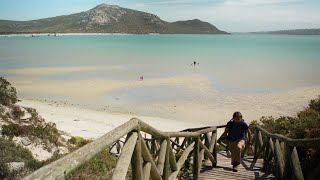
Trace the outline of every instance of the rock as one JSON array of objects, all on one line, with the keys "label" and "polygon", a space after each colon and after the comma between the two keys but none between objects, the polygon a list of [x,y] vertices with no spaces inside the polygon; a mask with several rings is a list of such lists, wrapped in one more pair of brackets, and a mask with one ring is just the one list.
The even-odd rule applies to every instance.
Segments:
[{"label": "rock", "polygon": [[58,147],[59,153],[60,154],[64,154],[69,153],[69,151],[66,147],[60,146]]},{"label": "rock", "polygon": [[11,163],[6,163],[6,164],[8,167],[10,171],[17,171],[23,169],[25,167],[25,163],[23,162],[9,162]]},{"label": "rock", "polygon": [[25,146],[27,146],[31,144],[31,142],[29,138],[27,137],[25,137],[21,139],[22,144]]},{"label": "rock", "polygon": [[71,136],[65,135],[61,135],[61,137],[65,139],[67,142],[70,138],[71,140]]},{"label": "rock", "polygon": [[24,113],[24,114],[21,118],[21,120],[29,120],[32,116],[25,108],[21,108],[21,109]]}]

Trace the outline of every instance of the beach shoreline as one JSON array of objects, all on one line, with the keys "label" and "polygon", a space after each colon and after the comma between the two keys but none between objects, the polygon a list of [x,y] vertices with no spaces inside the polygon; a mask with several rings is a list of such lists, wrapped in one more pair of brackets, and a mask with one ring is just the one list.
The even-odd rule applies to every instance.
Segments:
[{"label": "beach shoreline", "polygon": [[162,118],[136,115],[113,113],[100,111],[89,109],[58,103],[43,102],[31,100],[25,100],[23,99],[17,104],[23,107],[30,107],[36,109],[40,116],[45,119],[46,122],[52,122],[56,124],[58,130],[60,130],[64,135],[71,136],[79,136],[88,139],[96,139],[109,132],[115,128],[127,122],[132,118],[137,118],[155,128],[164,132],[175,131],[180,131],[189,128],[201,127],[202,126],[196,123],[186,122],[181,122],[173,120]]},{"label": "beach shoreline", "polygon": [[[226,124],[232,117],[233,112],[238,111],[242,112],[245,120],[249,125],[253,120],[257,120],[264,116],[272,116],[276,118],[283,116],[296,116],[296,113],[307,107],[310,100],[315,98],[319,95],[320,87],[318,88],[304,88],[278,93],[247,95],[231,95],[215,97],[221,101],[209,104],[199,101],[174,101],[138,104],[123,104],[116,107],[116,104],[109,104],[108,106],[100,105],[91,106],[87,104],[78,104],[72,101],[62,100],[39,99],[35,98],[30,99],[22,98],[18,105],[25,107],[30,107],[35,108],[46,121],[55,123],[59,130],[70,136],[78,136],[89,139],[95,139],[107,133],[133,118],[137,118],[159,130],[166,132],[171,131],[179,131],[190,128],[194,128],[210,126],[217,126]],[[223,129],[219,129],[218,136],[223,133]]]},{"label": "beach shoreline", "polygon": [[[14,37],[23,36],[32,37],[33,34],[35,37],[40,36],[55,36],[55,34],[57,35],[56,36],[87,36],[101,36],[118,35],[136,35],[134,34],[122,33],[20,33],[16,33],[11,34],[0,34],[0,37]],[[151,34],[149,35],[154,35],[155,34]],[[146,34],[148,35],[150,34]]]}]

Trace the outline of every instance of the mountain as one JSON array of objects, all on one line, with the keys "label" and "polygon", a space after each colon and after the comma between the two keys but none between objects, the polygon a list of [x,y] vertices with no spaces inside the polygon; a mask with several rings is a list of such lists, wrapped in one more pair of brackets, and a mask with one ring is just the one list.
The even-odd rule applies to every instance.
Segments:
[{"label": "mountain", "polygon": [[170,23],[162,20],[157,16],[149,13],[128,9],[113,5],[101,4],[87,11],[74,14],[36,20],[26,21],[16,21],[0,20],[0,34],[23,33],[118,33],[141,34],[153,33],[168,34],[227,34],[227,33],[218,29],[209,23],[197,19],[185,21],[179,21]]},{"label": "mountain", "polygon": [[252,33],[259,34],[278,34],[295,35],[320,35],[320,29],[295,29],[293,30],[286,30],[272,31],[258,32],[254,32]]}]

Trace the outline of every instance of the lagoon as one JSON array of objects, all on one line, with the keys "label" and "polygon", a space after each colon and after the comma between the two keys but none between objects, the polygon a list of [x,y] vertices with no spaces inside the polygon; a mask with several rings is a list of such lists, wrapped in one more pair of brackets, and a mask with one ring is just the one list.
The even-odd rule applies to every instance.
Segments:
[{"label": "lagoon", "polygon": [[[173,118],[182,119],[184,112],[193,109],[195,114],[202,113],[214,108],[223,114],[227,114],[226,110],[239,108],[248,111],[257,111],[261,114],[269,112],[273,115],[284,115],[289,114],[306,105],[307,99],[317,95],[320,85],[320,36],[257,35],[247,34],[236,34],[233,35],[78,35],[26,37],[22,36],[0,37],[0,70],[1,76],[5,76],[17,87],[20,97],[29,99],[33,98],[55,100],[66,100],[82,104],[89,104],[101,107],[106,106],[113,112],[132,112],[145,115],[158,116],[167,112],[166,118]],[[275,107],[274,101],[270,102],[272,98],[287,96],[294,91],[296,96],[291,101],[283,99],[282,105]],[[255,102],[261,111],[246,107]],[[183,109],[173,110],[164,106],[176,107],[183,104]],[[200,63],[195,66],[191,65],[194,61]],[[287,104],[294,104],[285,110]],[[280,108],[276,112],[269,109]],[[144,80],[138,81],[143,74]],[[310,94],[303,96],[303,91]],[[242,105],[237,101],[244,101]],[[210,119],[205,115],[204,119]]]}]

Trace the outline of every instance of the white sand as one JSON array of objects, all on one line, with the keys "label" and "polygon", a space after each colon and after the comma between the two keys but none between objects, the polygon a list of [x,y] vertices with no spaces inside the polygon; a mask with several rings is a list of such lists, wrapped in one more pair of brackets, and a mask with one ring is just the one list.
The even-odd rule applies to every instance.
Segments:
[{"label": "white sand", "polygon": [[166,131],[177,131],[192,127],[199,127],[201,124],[186,122],[181,122],[168,119],[159,118],[142,116],[137,116],[122,114],[113,114],[105,112],[98,111],[63,105],[54,104],[54,105],[46,103],[28,100],[22,100],[18,105],[35,108],[44,119],[48,122],[54,122],[59,130],[63,131],[73,136],[78,136],[86,138],[90,138],[94,139],[99,137],[105,134],[113,129],[118,126],[128,121],[134,117],[138,118],[159,130]]}]

